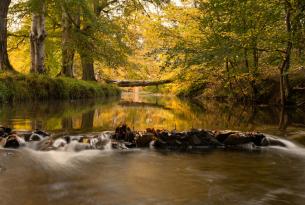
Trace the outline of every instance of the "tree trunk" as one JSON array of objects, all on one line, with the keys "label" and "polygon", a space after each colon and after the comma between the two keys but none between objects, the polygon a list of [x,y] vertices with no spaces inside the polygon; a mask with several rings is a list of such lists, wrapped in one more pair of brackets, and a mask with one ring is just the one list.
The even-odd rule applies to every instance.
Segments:
[{"label": "tree trunk", "polygon": [[9,6],[11,2],[11,0],[1,0],[0,3],[0,71],[13,71],[13,67],[11,65],[9,61],[7,49],[7,18]]},{"label": "tree trunk", "polygon": [[82,119],[81,128],[84,129],[92,129],[94,124],[94,119],[95,111],[93,110],[94,111],[90,111],[86,113],[82,114]]},{"label": "tree trunk", "polygon": [[72,33],[73,28],[73,24],[69,18],[69,17],[64,5],[62,5],[62,70],[61,74],[65,76],[73,78],[74,77],[73,72],[73,62],[75,53],[75,49],[73,47]]},{"label": "tree trunk", "polygon": [[63,118],[62,121],[62,129],[67,130],[72,130],[73,128],[73,121],[71,117],[65,117],[67,118]]},{"label": "tree trunk", "polygon": [[257,95],[258,91],[256,85],[256,80],[258,76],[259,57],[258,52],[257,46],[255,42],[255,46],[253,48],[253,65],[252,78],[251,82],[252,92],[252,101],[256,101],[257,99]]},{"label": "tree trunk", "polygon": [[81,60],[83,74],[82,75],[82,79],[88,81],[96,81],[94,69],[94,62],[93,58],[82,53],[80,54]]},{"label": "tree trunk", "polygon": [[279,128],[281,131],[285,131],[287,128],[289,120],[288,115],[286,111],[284,106],[283,105],[280,109],[279,124]]},{"label": "tree trunk", "polygon": [[290,94],[290,89],[289,82],[288,71],[290,67],[291,55],[293,44],[291,40],[292,36],[291,17],[291,7],[289,6],[287,6],[286,11],[286,30],[289,37],[288,38],[287,46],[285,52],[285,54],[283,62],[280,66],[279,68],[280,72],[280,102],[282,106],[285,106],[287,104]]},{"label": "tree trunk", "polygon": [[46,36],[45,25],[45,5],[44,1],[41,1],[40,9],[39,12],[34,12],[32,16],[32,24],[30,37],[31,45],[31,62],[32,60],[31,68],[31,72],[36,73],[45,73],[45,67],[44,63],[45,55],[45,40]]},{"label": "tree trunk", "polygon": [[[82,73],[82,78],[83,80],[92,81],[96,81],[96,79],[94,69],[94,59],[90,56],[89,56],[92,51],[89,49],[88,48],[85,52],[89,52],[89,55],[84,53],[84,51],[81,51],[80,54],[82,67],[83,75]],[[97,18],[99,18],[100,14],[101,10],[102,12],[102,7],[103,7],[98,0],[93,0],[93,11]],[[85,25],[83,31],[88,33],[92,32],[90,28],[90,22],[89,24],[85,23]],[[86,22],[86,19],[85,20]]]}]

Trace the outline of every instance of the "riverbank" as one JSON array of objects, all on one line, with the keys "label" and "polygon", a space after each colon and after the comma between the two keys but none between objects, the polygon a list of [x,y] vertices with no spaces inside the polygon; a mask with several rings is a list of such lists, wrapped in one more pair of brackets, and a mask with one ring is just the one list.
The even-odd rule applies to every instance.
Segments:
[{"label": "riverbank", "polygon": [[57,99],[67,100],[78,99],[99,98],[115,96],[119,96],[121,92],[119,88],[115,86],[96,82],[92,82],[86,81],[63,77],[58,77],[54,78],[44,75],[32,74],[26,75],[20,74],[16,74],[0,73],[0,102],[16,102],[32,100],[34,101],[39,100],[50,100]]},{"label": "riverbank", "polygon": [[[256,80],[254,82],[251,76],[247,75],[231,76],[231,81],[224,80],[221,75],[212,77],[204,75],[199,75],[191,80],[188,80],[187,83],[175,82],[181,86],[175,85],[171,85],[176,88],[177,86],[175,94],[180,97],[194,98],[203,101],[207,99],[218,99],[230,102],[239,102],[269,105],[280,105],[280,78],[276,71],[268,73],[260,73]],[[290,106],[305,106],[305,69],[300,69],[289,72],[289,77],[290,95],[288,99]]]}]

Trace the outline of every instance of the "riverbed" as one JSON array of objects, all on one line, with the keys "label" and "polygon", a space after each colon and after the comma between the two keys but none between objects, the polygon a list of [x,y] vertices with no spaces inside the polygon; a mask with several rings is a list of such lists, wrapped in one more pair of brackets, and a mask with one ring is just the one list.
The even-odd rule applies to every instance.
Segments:
[{"label": "riverbed", "polygon": [[14,151],[0,151],[0,205],[37,205],[46,204],[55,205],[132,204],[240,204],[305,204],[305,151],[303,147],[305,143],[305,114],[303,110],[297,109],[285,110],[276,107],[260,106],[253,106],[212,101],[200,102],[179,99],[175,97],[132,93],[124,93],[120,99],[75,101],[65,102],[60,101],[33,103],[24,103],[13,105],[3,105],[0,109],[0,124],[12,127],[17,130],[25,130],[42,129],[52,132],[77,134],[112,130],[121,123],[126,122],[133,130],[144,130],[148,127],[171,130],[187,130],[193,128],[218,129],[226,129],[246,131],[258,131],[279,137],[287,144],[289,148],[266,148],[258,150],[204,150],[186,153],[182,152],[157,151],[149,149],[138,149],[123,151],[112,150],[100,151],[65,152],[41,152],[25,149]]}]

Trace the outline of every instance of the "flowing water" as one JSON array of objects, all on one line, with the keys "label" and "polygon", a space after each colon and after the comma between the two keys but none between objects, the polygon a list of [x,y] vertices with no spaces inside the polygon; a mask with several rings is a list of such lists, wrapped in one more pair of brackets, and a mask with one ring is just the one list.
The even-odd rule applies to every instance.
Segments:
[{"label": "flowing water", "polygon": [[10,150],[0,150],[0,205],[53,205],[148,204],[254,204],[272,204],[276,205],[289,204],[305,204],[305,128],[305,114],[303,110],[284,110],[272,107],[255,107],[215,102],[216,101],[198,102],[185,101],[170,97],[124,93],[121,99],[86,101],[56,102],[7,105],[0,106],[0,124],[12,127],[18,130],[30,130],[38,128],[47,130],[51,132],[84,133],[112,130],[122,122],[127,122],[134,130],[144,130],[148,127],[183,130],[194,128],[219,129],[230,129],[246,131],[258,131],[281,137],[287,148],[266,148],[254,151],[207,150],[195,153],[183,153],[142,149],[123,151],[116,151],[109,149],[105,151],[57,152],[39,152],[26,149],[14,151]]}]

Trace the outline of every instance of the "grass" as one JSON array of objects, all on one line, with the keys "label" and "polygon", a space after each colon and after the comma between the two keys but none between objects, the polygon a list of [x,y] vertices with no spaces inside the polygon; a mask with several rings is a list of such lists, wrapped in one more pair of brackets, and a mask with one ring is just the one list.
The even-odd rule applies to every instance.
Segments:
[{"label": "grass", "polygon": [[65,99],[83,99],[116,96],[120,95],[120,91],[118,87],[106,84],[91,81],[93,82],[86,81],[63,77],[52,78],[45,75],[33,74],[26,75],[20,74],[0,73],[0,102],[14,102],[30,100],[42,100]]}]

